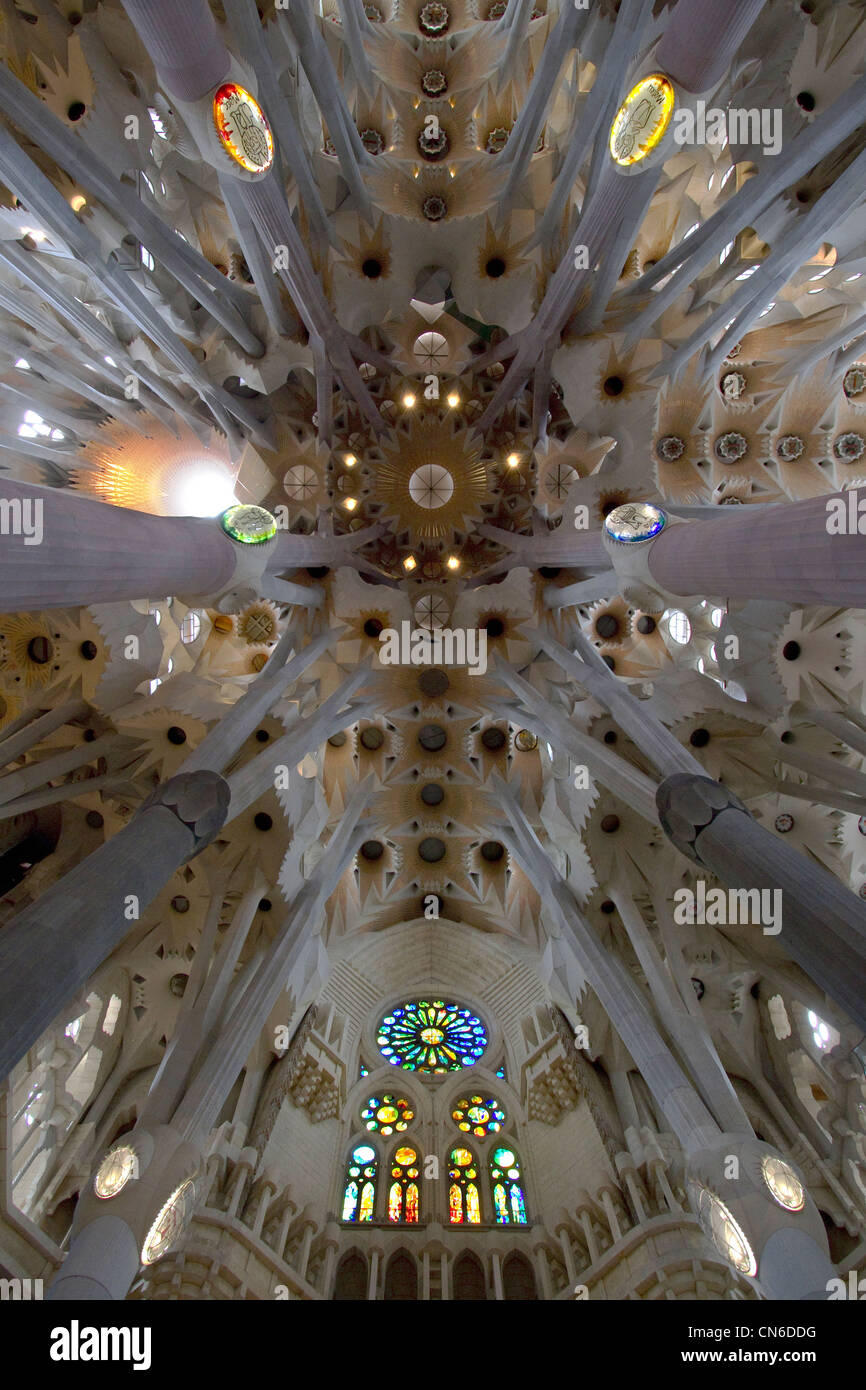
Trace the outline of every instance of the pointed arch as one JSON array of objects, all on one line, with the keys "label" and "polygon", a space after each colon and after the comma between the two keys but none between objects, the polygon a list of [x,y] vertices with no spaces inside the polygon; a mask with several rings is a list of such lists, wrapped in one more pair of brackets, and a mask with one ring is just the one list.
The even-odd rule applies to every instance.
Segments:
[{"label": "pointed arch", "polygon": [[398,1250],[389,1259],[386,1267],[384,1289],[384,1301],[395,1300],[413,1301],[418,1299],[418,1274],[416,1262],[406,1250]]},{"label": "pointed arch", "polygon": [[367,1261],[357,1250],[351,1250],[342,1257],[337,1268],[333,1297],[334,1301],[357,1300],[365,1300],[367,1296]]},{"label": "pointed arch", "polygon": [[528,1258],[520,1252],[512,1251],[506,1258],[502,1267],[503,1296],[505,1300],[521,1301],[538,1300],[538,1295],[534,1271]]},{"label": "pointed arch", "polygon": [[454,1262],[452,1288],[453,1299],[457,1301],[484,1301],[487,1297],[486,1279],[483,1267],[479,1259],[471,1251],[463,1251]]}]

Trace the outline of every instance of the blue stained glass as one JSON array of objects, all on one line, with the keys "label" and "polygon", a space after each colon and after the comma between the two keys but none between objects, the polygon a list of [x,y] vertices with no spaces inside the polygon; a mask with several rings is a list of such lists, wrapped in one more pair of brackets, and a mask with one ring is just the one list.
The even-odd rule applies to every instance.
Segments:
[{"label": "blue stained glass", "polygon": [[368,1145],[359,1145],[351,1153],[347,1167],[347,1181],[345,1186],[341,1220],[346,1222],[369,1221],[373,1218],[376,1179],[378,1166],[375,1149]]},{"label": "blue stained glass", "polygon": [[508,1223],[509,1219],[508,1211],[504,1186],[500,1182],[494,1186],[493,1191],[494,1202],[496,1213],[496,1219],[498,1223],[503,1224]]},{"label": "blue stained glass", "polygon": [[525,1201],[523,1190],[520,1163],[516,1154],[511,1148],[503,1146],[495,1149],[489,1160],[489,1167],[497,1222],[501,1224],[527,1224]]},{"label": "blue stained glass", "polygon": [[353,1180],[348,1183],[345,1192],[342,1215],[342,1221],[351,1221],[355,1219],[358,1200],[358,1187],[357,1182]]},{"label": "blue stained glass", "polygon": [[389,1012],[381,1021],[377,1039],[382,1055],[393,1065],[423,1073],[441,1073],[473,1066],[486,1049],[488,1038],[486,1029],[480,1020],[469,1011],[442,1000],[415,1000]]}]

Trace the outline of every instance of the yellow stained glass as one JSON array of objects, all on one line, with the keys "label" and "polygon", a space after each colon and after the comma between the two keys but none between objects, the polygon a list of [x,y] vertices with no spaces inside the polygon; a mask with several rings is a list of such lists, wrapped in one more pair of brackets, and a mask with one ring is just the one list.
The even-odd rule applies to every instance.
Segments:
[{"label": "yellow stained glass", "polygon": [[672,117],[675,100],[674,87],[664,74],[654,74],[641,79],[632,89],[620,107],[611,126],[609,148],[614,161],[621,167],[627,167],[641,161],[661,142]]},{"label": "yellow stained glass", "polygon": [[466,1201],[467,1221],[472,1224],[480,1224],[481,1218],[479,1197],[477,1188],[474,1183],[469,1183],[466,1188]]},{"label": "yellow stained glass", "polygon": [[452,1160],[457,1166],[462,1167],[469,1165],[473,1162],[473,1156],[469,1150],[462,1148],[455,1148],[452,1152]]},{"label": "yellow stained glass", "polygon": [[372,1220],[374,1212],[374,1187],[371,1182],[367,1182],[362,1189],[359,1216],[359,1221],[368,1221]]},{"label": "yellow stained glass", "polygon": [[417,1185],[413,1183],[406,1188],[405,1207],[405,1221],[416,1223],[419,1218],[419,1193]]},{"label": "yellow stained glass", "polygon": [[213,115],[217,133],[229,157],[248,172],[261,173],[270,168],[274,158],[274,143],[269,124],[260,106],[251,93],[237,84],[229,82],[220,86],[213,99]]},{"label": "yellow stained glass", "polygon": [[505,1188],[501,1183],[497,1183],[493,1189],[493,1194],[496,1211],[497,1221],[504,1223],[508,1223],[509,1217],[508,1208],[506,1199]]},{"label": "yellow stained glass", "polygon": [[348,1185],[345,1192],[342,1215],[342,1221],[348,1221],[353,1220],[355,1215],[358,1199],[358,1187],[356,1182],[352,1181]]},{"label": "yellow stained glass", "polygon": [[459,1184],[453,1183],[449,1190],[449,1202],[450,1220],[452,1224],[459,1224],[463,1222],[462,1194]]},{"label": "yellow stained glass", "polygon": [[395,1158],[396,1162],[405,1167],[413,1163],[417,1160],[417,1153],[413,1148],[404,1146],[398,1149],[395,1154]]},{"label": "yellow stained glass", "polygon": [[402,1188],[400,1182],[394,1182],[391,1186],[389,1193],[388,1212],[389,1220],[393,1222],[400,1222],[402,1214]]}]

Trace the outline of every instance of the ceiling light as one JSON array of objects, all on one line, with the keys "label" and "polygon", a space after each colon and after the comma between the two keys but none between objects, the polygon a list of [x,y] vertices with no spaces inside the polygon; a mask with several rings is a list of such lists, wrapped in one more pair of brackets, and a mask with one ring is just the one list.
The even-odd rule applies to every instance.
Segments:
[{"label": "ceiling light", "polygon": [[447,403],[450,408],[456,408],[460,403],[460,398],[458,394],[454,393],[450,393],[447,397]]},{"label": "ceiling light", "polygon": [[357,462],[356,456],[350,453],[346,455],[344,460],[345,466],[351,468],[355,466]]},{"label": "ceiling light", "polygon": [[455,571],[460,568],[461,562],[460,558],[456,555],[452,555],[447,558],[447,566],[450,570]]},{"label": "ceiling light", "polygon": [[22,235],[31,237],[35,242],[40,243],[47,239],[47,234],[44,230],[26,227],[22,229]]},{"label": "ceiling light", "polygon": [[403,559],[402,563],[404,569],[411,572],[417,567],[417,562],[413,555],[408,555]]},{"label": "ceiling light", "polygon": [[353,497],[348,497],[343,500],[342,505],[350,512],[355,510],[358,505],[358,501]]},{"label": "ceiling light", "polygon": [[509,468],[514,468],[518,467],[520,460],[519,454],[512,453],[507,456],[506,463]]},{"label": "ceiling light", "polygon": [[70,205],[75,213],[80,212],[87,202],[86,198],[81,194],[76,194],[70,200]]},{"label": "ceiling light", "polygon": [[407,409],[411,409],[416,404],[416,398],[414,394],[408,391],[403,397],[403,404]]}]

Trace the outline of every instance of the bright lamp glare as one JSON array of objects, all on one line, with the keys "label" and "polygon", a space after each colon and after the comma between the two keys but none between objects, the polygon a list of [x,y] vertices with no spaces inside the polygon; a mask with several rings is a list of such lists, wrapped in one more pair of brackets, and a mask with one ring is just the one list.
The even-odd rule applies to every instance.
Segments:
[{"label": "bright lamp glare", "polygon": [[235,480],[225,467],[213,462],[204,461],[186,466],[171,486],[168,501],[174,515],[201,517],[215,517],[237,502],[235,494]]}]

